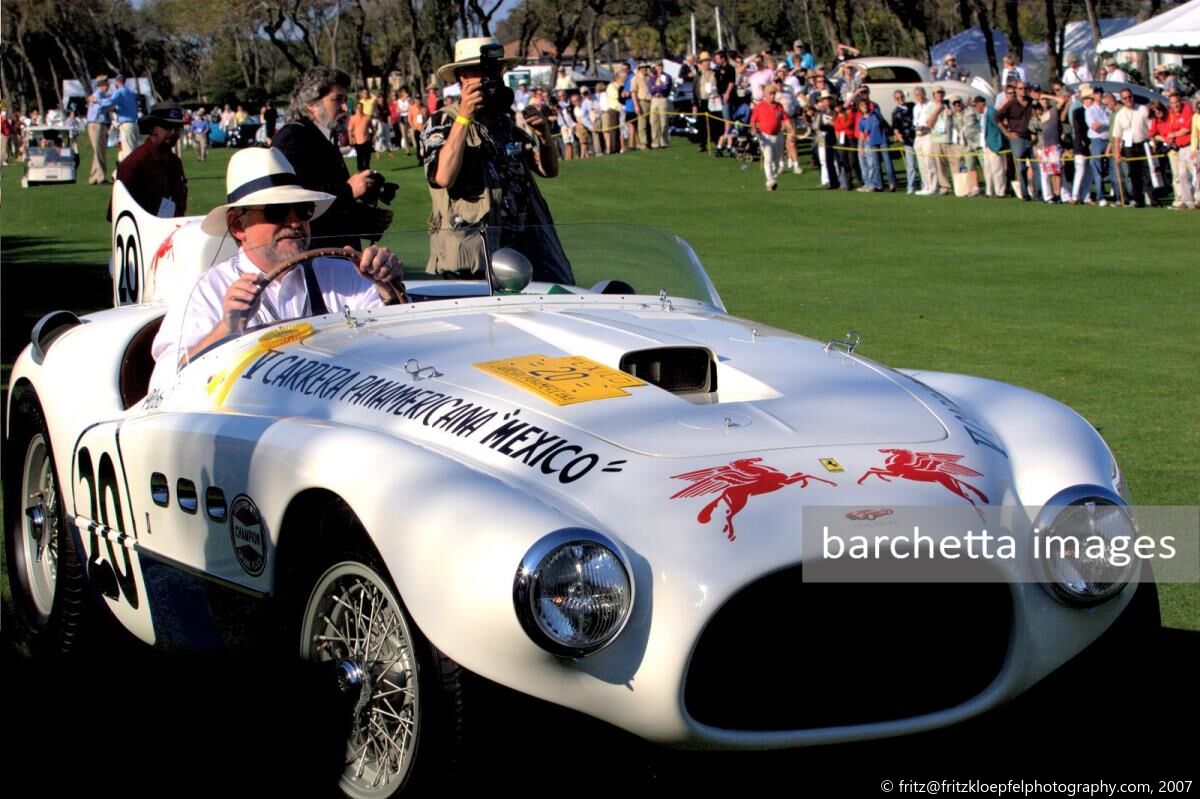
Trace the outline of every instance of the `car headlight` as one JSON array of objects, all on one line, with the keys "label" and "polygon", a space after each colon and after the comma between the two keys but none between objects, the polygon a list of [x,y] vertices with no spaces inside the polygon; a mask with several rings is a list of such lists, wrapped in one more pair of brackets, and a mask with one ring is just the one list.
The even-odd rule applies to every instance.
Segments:
[{"label": "car headlight", "polygon": [[1079,607],[1096,606],[1116,596],[1133,578],[1141,564],[1132,549],[1138,532],[1123,500],[1111,490],[1095,486],[1075,486],[1061,492],[1047,502],[1035,521],[1036,555],[1046,580],[1043,584],[1051,594],[1064,603]]},{"label": "car headlight", "polygon": [[575,657],[591,654],[608,645],[620,632],[628,619],[633,597],[633,587],[629,569],[611,540],[593,531],[575,528],[554,531],[540,540],[526,553],[516,573],[514,584],[514,603],[517,615],[525,631],[535,643],[554,654]]}]

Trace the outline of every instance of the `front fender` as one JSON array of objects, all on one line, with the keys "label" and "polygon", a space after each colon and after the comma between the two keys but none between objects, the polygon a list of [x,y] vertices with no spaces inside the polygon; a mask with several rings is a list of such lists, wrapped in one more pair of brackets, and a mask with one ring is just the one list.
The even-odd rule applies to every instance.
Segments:
[{"label": "front fender", "polygon": [[1119,493],[1124,489],[1114,456],[1096,429],[1074,410],[1048,397],[1026,389],[987,379],[948,373],[905,371],[904,373],[949,398],[987,423],[1000,438],[1010,461],[1014,489],[1020,502],[1027,506],[1039,507],[1066,487],[1083,484],[1112,487]]}]

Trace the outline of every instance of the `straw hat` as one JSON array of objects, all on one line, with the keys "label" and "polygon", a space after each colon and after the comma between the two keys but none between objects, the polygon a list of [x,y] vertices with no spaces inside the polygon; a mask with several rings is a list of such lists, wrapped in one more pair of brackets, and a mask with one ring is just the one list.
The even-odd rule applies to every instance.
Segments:
[{"label": "straw hat", "polygon": [[[462,67],[480,64],[480,52],[482,47],[488,45],[500,46],[499,41],[494,37],[488,37],[472,37],[455,41],[454,62],[441,66],[437,71],[437,76],[444,82],[455,81],[455,71]],[[519,63],[521,59],[515,56],[505,56],[501,60],[505,67],[511,67]]]},{"label": "straw hat", "polygon": [[1080,99],[1090,98],[1094,97],[1094,92],[1090,83],[1083,83],[1078,87],[1078,92]]},{"label": "straw hat", "polygon": [[702,63],[702,62],[711,60],[711,54],[707,51],[700,51],[698,58],[698,62]]},{"label": "straw hat", "polygon": [[230,160],[227,169],[227,203],[215,208],[204,218],[201,227],[204,232],[213,235],[223,235],[227,229],[226,212],[229,208],[312,202],[316,205],[313,220],[323,214],[335,200],[334,195],[304,189],[292,166],[282,152],[273,148],[249,148],[238,151]]}]

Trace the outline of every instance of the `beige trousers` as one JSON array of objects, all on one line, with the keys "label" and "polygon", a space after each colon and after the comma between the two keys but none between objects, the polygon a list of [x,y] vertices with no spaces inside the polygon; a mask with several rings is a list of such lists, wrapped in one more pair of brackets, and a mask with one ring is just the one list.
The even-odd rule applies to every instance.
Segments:
[{"label": "beige trousers", "polygon": [[131,122],[119,123],[120,151],[118,158],[118,164],[129,156],[138,145],[138,139],[136,123]]},{"label": "beige trousers", "polygon": [[933,150],[933,143],[930,134],[917,136],[914,141],[914,150],[917,157],[922,186],[922,191],[928,192],[936,187],[936,176],[935,159],[931,157]]},{"label": "beige trousers", "polygon": [[1004,156],[985,149],[984,154],[985,192],[986,196],[1004,197],[1006,193],[1006,165]]},{"label": "beige trousers", "polygon": [[651,122],[651,142],[653,147],[663,147],[667,146],[666,132],[668,121],[668,105],[666,97],[653,97],[650,104]]},{"label": "beige trousers", "polygon": [[99,184],[108,180],[106,159],[107,155],[108,131],[108,126],[100,123],[87,123],[88,138],[94,151],[89,179],[89,184]]},{"label": "beige trousers", "polygon": [[638,140],[637,145],[638,149],[644,149],[648,147],[651,141],[650,134],[650,111],[651,107],[650,98],[637,100],[638,118],[637,122]]}]

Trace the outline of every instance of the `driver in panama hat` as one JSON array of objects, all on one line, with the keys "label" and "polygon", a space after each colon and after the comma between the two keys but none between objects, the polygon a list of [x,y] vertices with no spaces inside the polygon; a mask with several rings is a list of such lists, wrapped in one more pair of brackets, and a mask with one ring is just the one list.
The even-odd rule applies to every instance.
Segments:
[{"label": "driver in panama hat", "polygon": [[267,283],[266,274],[309,249],[311,221],[327,211],[335,198],[330,194],[304,189],[286,157],[274,148],[250,148],[235,153],[227,168],[227,202],[213,209],[201,222],[201,229],[211,236],[232,236],[240,250],[231,258],[207,269],[190,290],[172,303],[151,348],[157,362],[150,386],[160,388],[173,385],[178,368],[208,347],[230,336],[241,334],[248,327],[339,311],[347,307],[354,310],[407,301],[402,283],[403,263],[385,247],[368,246],[350,265],[342,258],[319,257],[305,262]]}]

